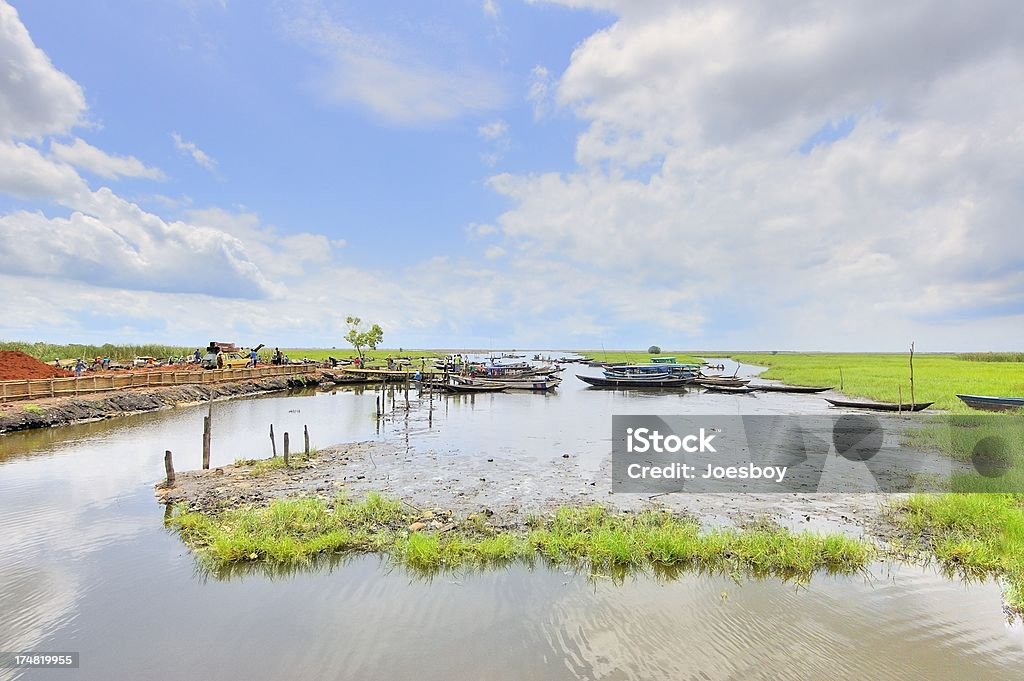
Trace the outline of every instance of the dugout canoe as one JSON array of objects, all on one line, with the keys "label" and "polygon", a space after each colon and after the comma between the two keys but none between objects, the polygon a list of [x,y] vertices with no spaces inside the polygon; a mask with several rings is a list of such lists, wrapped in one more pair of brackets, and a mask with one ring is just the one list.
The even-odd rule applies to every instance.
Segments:
[{"label": "dugout canoe", "polygon": [[835,407],[861,409],[865,409],[879,411],[898,412],[902,411],[913,412],[921,411],[931,406],[934,402],[914,403],[907,403],[903,404],[882,402],[856,401],[839,400],[828,398],[823,398],[828,402]]}]

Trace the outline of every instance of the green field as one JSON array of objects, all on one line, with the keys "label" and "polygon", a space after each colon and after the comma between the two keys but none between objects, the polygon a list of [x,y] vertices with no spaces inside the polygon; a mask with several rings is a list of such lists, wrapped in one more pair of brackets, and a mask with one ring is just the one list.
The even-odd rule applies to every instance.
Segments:
[{"label": "green field", "polygon": [[[760,377],[797,385],[832,386],[850,396],[893,402],[910,401],[909,358],[906,354],[731,353],[730,357],[744,363],[769,367]],[[1024,396],[1024,363],[1003,361],[979,361],[954,355],[914,354],[914,397],[917,402],[935,401],[934,408],[960,413],[973,412],[956,397],[956,393],[1002,396]]]}]

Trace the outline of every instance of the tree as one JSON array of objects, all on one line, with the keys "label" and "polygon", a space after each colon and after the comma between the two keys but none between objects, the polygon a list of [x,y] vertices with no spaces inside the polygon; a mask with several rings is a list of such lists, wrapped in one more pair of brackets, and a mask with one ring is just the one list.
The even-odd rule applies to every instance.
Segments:
[{"label": "tree", "polygon": [[345,337],[346,341],[353,345],[359,355],[361,365],[364,359],[363,347],[373,350],[383,341],[383,331],[381,327],[375,323],[366,331],[361,330],[362,321],[359,317],[349,316],[345,319],[349,329]]},{"label": "tree", "polygon": [[661,348],[657,345],[653,345],[648,348],[648,353],[653,355],[662,353],[661,352]]}]

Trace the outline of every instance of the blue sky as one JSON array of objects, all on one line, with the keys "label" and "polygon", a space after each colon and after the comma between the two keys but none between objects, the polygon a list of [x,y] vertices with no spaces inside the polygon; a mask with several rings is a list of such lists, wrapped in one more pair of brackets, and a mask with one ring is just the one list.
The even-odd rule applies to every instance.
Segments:
[{"label": "blue sky", "polygon": [[0,289],[10,311],[0,322],[0,338],[194,343],[213,337],[285,345],[339,345],[348,313],[383,323],[387,345],[411,347],[636,347],[891,350],[916,340],[922,349],[1017,349],[1024,316],[1024,248],[1019,243],[1023,97],[1000,85],[1024,75],[1020,13],[1007,6],[926,2],[902,12],[881,2],[850,7],[800,0],[773,12],[752,1],[633,3],[617,0],[402,2],[179,0],[164,2],[41,3],[0,0],[0,113]]}]

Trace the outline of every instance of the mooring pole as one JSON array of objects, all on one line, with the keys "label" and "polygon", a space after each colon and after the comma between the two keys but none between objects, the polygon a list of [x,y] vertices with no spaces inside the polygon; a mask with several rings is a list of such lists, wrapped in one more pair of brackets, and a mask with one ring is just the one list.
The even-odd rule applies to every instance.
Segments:
[{"label": "mooring pole", "polygon": [[304,425],[304,452],[307,457],[310,452],[310,442],[309,438],[308,425]]},{"label": "mooring pole", "polygon": [[909,360],[910,368],[910,381],[911,403],[913,405],[915,404],[914,383],[913,361],[915,345],[913,341],[910,346],[910,356]]},{"label": "mooring pole", "polygon": [[283,438],[283,455],[284,463],[286,467],[289,465],[289,433],[284,431]]},{"label": "mooring pole", "polygon": [[203,445],[202,456],[202,470],[208,470],[210,466],[211,431],[211,419],[208,414],[204,419]]},{"label": "mooring pole", "polygon": [[173,486],[175,482],[175,473],[173,465],[171,450],[165,450],[164,460],[166,479],[166,485],[169,487]]},{"label": "mooring pole", "polygon": [[273,424],[270,424],[270,434],[269,434],[272,446],[272,456],[276,458],[277,454],[275,437],[274,436]]}]

